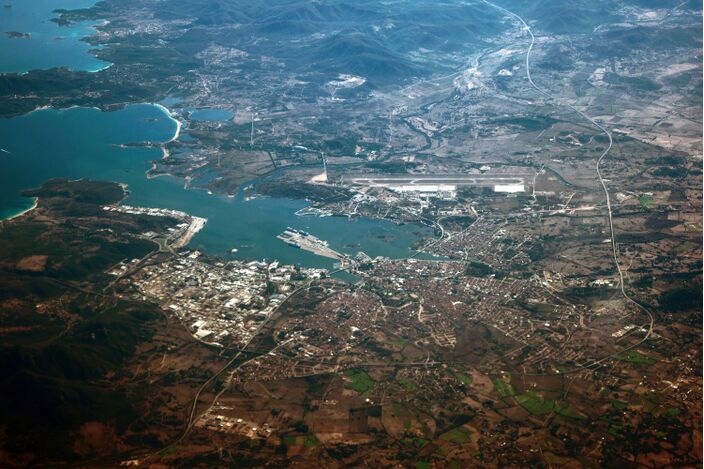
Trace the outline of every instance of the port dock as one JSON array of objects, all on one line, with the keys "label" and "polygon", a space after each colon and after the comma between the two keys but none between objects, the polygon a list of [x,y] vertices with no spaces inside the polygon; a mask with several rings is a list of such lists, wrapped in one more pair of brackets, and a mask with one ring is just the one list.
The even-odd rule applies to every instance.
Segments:
[{"label": "port dock", "polygon": [[277,238],[294,247],[308,251],[320,256],[326,257],[338,260],[342,260],[345,256],[329,247],[327,242],[318,238],[303,230],[298,230],[288,227],[284,232],[277,236]]}]

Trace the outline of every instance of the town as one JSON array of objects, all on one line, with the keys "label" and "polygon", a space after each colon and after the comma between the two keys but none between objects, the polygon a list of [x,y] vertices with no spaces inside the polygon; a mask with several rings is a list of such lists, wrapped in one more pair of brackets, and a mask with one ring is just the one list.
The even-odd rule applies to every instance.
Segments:
[{"label": "town", "polygon": [[[130,278],[130,282],[144,299],[158,302],[164,309],[174,314],[196,339],[204,343],[221,347],[242,347],[247,343],[287,296],[297,290],[300,286],[326,275],[325,269],[300,269],[294,266],[281,265],[277,262],[266,263],[258,261],[205,261],[198,251],[185,251],[173,256],[165,262],[144,267]],[[116,276],[125,270],[120,266],[113,269]]]}]

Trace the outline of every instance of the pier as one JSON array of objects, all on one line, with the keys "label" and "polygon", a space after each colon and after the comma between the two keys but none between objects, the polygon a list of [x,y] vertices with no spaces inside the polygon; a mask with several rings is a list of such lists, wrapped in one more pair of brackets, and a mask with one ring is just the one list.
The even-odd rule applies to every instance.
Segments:
[{"label": "pier", "polygon": [[298,230],[288,227],[284,232],[277,236],[277,238],[294,247],[308,251],[320,256],[326,257],[338,260],[342,260],[345,256],[329,247],[327,242],[316,237],[302,230]]}]

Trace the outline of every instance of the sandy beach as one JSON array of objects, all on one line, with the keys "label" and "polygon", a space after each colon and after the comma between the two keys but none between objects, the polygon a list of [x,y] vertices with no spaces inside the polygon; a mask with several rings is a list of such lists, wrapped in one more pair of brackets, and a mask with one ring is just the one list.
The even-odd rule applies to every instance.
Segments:
[{"label": "sandy beach", "polygon": [[35,196],[32,206],[20,212],[5,219],[3,220],[11,220],[15,218],[19,217],[29,212],[34,209],[38,206],[38,198],[36,197]]},{"label": "sandy beach", "polygon": [[177,127],[174,136],[170,139],[163,143],[168,143],[174,141],[179,137],[182,126],[182,122],[174,117],[175,114],[173,113],[167,108],[161,104],[157,103],[149,103],[151,104],[159,109],[171,119],[175,122]]}]

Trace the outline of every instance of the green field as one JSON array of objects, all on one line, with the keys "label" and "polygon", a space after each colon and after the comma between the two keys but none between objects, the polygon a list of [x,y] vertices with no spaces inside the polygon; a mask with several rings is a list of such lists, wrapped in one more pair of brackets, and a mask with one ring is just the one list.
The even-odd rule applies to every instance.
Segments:
[{"label": "green field", "polygon": [[471,434],[468,430],[463,427],[457,427],[441,435],[440,438],[445,441],[456,443],[465,443],[470,441]]},{"label": "green field", "polygon": [[172,455],[178,452],[178,448],[171,446],[173,447],[168,447],[160,451],[158,454],[163,457],[167,456]]},{"label": "green field", "polygon": [[399,338],[396,338],[391,341],[392,344],[401,349],[403,349],[408,342],[408,340],[404,338]]},{"label": "green field", "polygon": [[624,402],[617,400],[612,400],[612,405],[617,409],[622,410],[627,408],[628,406],[629,405],[625,402]]},{"label": "green field", "polygon": [[494,379],[493,381],[494,385],[502,398],[510,397],[515,395],[515,392],[511,385],[501,379]]},{"label": "green field", "polygon": [[472,377],[470,375],[459,373],[454,373],[455,378],[457,379],[464,384],[467,385],[471,384],[473,381]]},{"label": "green field", "polygon": [[319,443],[318,439],[312,434],[305,435],[284,435],[283,439],[283,443],[287,446],[304,446],[307,448],[311,448],[317,446]]},{"label": "green field", "polygon": [[350,370],[343,373],[352,381],[345,386],[356,391],[361,394],[363,394],[371,390],[374,386],[374,382],[370,376],[365,372],[361,370]]},{"label": "green field", "polygon": [[647,208],[651,208],[652,206],[653,197],[649,195],[643,195],[639,196],[639,201],[641,206]]},{"label": "green field", "polygon": [[546,414],[551,412],[555,409],[555,403],[551,400],[544,399],[532,392],[528,392],[523,394],[515,396],[516,401],[530,413],[536,415]]},{"label": "green field", "polygon": [[417,385],[412,381],[408,379],[403,378],[399,378],[398,381],[407,391],[412,392],[417,390]]},{"label": "green field", "polygon": [[648,393],[643,395],[641,399],[641,403],[645,411],[649,412],[653,412],[659,407],[661,400],[660,396],[654,393]]},{"label": "green field", "polygon": [[636,351],[629,351],[624,353],[623,353],[616,356],[616,359],[623,361],[640,365],[650,366],[657,361],[653,359]]},{"label": "green field", "polygon": [[303,445],[308,448],[311,448],[316,446],[320,443],[319,442],[315,436],[311,434],[310,435],[306,435],[303,439]]},{"label": "green field", "polygon": [[403,443],[416,449],[421,449],[426,446],[429,442],[427,439],[419,437],[409,437],[401,439]]},{"label": "green field", "polygon": [[581,414],[571,408],[570,408],[568,404],[563,402],[555,407],[555,413],[561,416],[576,419],[584,419],[585,417]]},{"label": "green field", "polygon": [[154,238],[153,242],[156,242],[159,247],[159,251],[162,252],[170,252],[170,247],[169,249],[168,241],[164,238],[159,237],[161,238]]},{"label": "green field", "polygon": [[609,426],[607,432],[615,436],[620,437],[622,436],[622,431],[627,428],[623,425],[612,423]]}]

